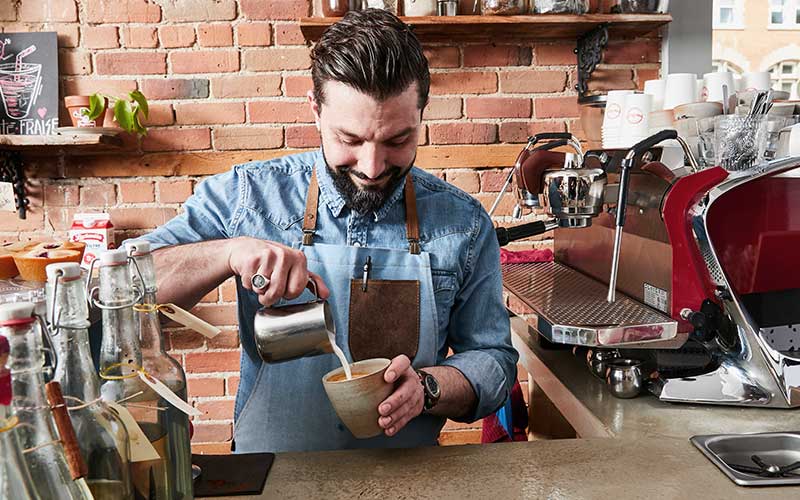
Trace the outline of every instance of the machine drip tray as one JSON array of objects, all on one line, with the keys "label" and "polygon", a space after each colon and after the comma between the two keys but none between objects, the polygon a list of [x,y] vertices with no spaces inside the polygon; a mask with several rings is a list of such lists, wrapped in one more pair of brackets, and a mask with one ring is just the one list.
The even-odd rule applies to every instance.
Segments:
[{"label": "machine drip tray", "polygon": [[727,476],[737,484],[743,486],[759,486],[800,485],[800,433],[781,433],[739,434],[694,436],[689,440]]},{"label": "machine drip tray", "polygon": [[503,286],[536,312],[538,319],[537,330],[551,342],[578,345],[613,347],[636,347],[640,344],[655,347],[653,343],[668,343],[677,337],[677,322],[662,313],[618,292],[615,303],[606,302],[607,286],[602,283],[558,262],[502,264]]}]

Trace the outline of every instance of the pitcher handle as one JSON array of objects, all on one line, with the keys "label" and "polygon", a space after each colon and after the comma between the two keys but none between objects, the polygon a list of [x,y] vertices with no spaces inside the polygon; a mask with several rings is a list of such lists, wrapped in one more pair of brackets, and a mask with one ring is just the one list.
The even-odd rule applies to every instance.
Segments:
[{"label": "pitcher handle", "polygon": [[305,288],[309,288],[313,293],[315,297],[314,303],[315,302],[320,300],[320,299],[318,291],[318,286],[315,281],[314,278],[309,275],[308,282],[308,283]]}]

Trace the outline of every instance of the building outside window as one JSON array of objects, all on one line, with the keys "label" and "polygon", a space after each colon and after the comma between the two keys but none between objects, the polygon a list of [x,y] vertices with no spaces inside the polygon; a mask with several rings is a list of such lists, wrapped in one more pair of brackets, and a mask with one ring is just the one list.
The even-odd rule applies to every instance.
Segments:
[{"label": "building outside window", "polygon": [[[772,83],[772,87],[777,90],[782,90],[791,93],[794,87],[800,79],[800,60],[792,60],[794,61],[783,61],[771,67],[769,71],[770,71]],[[800,59],[800,54],[798,54],[799,59]]]},{"label": "building outside window", "polygon": [[741,29],[743,26],[743,0],[714,0],[714,15],[713,17],[715,29]]},{"label": "building outside window", "polygon": [[773,28],[796,28],[800,27],[800,1],[796,0],[769,0],[769,26]]}]

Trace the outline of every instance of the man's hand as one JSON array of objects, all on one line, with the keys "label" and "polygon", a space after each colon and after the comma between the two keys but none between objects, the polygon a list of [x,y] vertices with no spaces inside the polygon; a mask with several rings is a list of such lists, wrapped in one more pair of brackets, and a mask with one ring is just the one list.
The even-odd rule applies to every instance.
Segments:
[{"label": "man's hand", "polygon": [[[265,306],[270,306],[282,298],[293,299],[301,295],[308,284],[309,277],[315,281],[320,298],[327,298],[330,292],[319,276],[307,270],[306,256],[302,252],[280,244],[248,237],[240,237],[230,240],[228,248],[228,262],[231,272],[241,277],[243,287],[257,293],[259,302]],[[254,289],[251,283],[251,277],[259,273],[269,280],[266,286],[260,289]]]},{"label": "man's hand", "polygon": [[384,375],[386,382],[395,384],[395,390],[389,397],[380,404],[378,408],[380,416],[378,422],[387,436],[393,436],[398,432],[412,419],[422,413],[424,401],[424,392],[418,376],[412,367],[409,358],[404,355],[399,355],[392,360]]}]

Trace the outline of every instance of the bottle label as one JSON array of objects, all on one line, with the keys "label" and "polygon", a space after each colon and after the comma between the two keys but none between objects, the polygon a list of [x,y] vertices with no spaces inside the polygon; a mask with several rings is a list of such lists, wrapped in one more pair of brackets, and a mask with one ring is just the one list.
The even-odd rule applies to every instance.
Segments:
[{"label": "bottle label", "polygon": [[161,458],[149,440],[130,413],[124,406],[114,402],[106,402],[120,417],[128,432],[129,438],[131,458],[131,462],[139,462],[155,460],[160,460]]},{"label": "bottle label", "polygon": [[203,414],[201,412],[184,401],[163,383],[157,379],[147,374],[143,369],[138,371],[138,374],[141,380],[150,387],[164,399],[181,411],[190,416],[199,416]]},{"label": "bottle label", "polygon": [[172,303],[157,305],[158,310],[170,319],[195,331],[207,338],[213,338],[221,332],[221,329],[212,325]]}]

